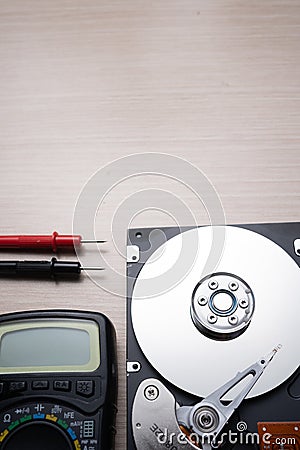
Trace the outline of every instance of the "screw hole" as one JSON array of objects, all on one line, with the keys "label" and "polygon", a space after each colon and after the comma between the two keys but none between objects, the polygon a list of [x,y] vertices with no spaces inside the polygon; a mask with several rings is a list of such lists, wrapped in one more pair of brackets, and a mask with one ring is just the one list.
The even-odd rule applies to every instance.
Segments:
[{"label": "screw hole", "polygon": [[261,361],[261,364],[265,364],[265,360],[263,358]]},{"label": "screw hole", "polygon": [[133,255],[132,258],[133,261],[136,261],[137,260],[137,256],[135,255]]},{"label": "screw hole", "polygon": [[138,370],[139,366],[136,362],[135,365],[134,363],[132,367],[134,370]]},{"label": "screw hole", "polygon": [[135,235],[136,238],[140,239],[142,237],[142,233],[140,232],[136,232]]}]

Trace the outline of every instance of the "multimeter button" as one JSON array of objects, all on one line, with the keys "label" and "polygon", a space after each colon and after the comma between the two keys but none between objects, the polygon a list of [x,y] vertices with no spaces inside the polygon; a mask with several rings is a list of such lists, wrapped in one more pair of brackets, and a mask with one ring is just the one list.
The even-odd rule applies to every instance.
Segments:
[{"label": "multimeter button", "polygon": [[76,393],[82,396],[89,397],[93,395],[94,393],[94,382],[92,381],[77,381],[76,386]]},{"label": "multimeter button", "polygon": [[47,390],[49,387],[49,382],[45,380],[37,380],[32,382],[32,389],[35,390]]},{"label": "multimeter button", "polygon": [[54,390],[65,391],[70,391],[71,389],[71,382],[69,381],[63,380],[65,381],[57,381],[59,380],[55,381],[54,382],[53,384]]},{"label": "multimeter button", "polygon": [[21,392],[27,389],[27,383],[22,381],[19,382],[11,382],[9,385],[9,392],[13,393],[14,392]]}]

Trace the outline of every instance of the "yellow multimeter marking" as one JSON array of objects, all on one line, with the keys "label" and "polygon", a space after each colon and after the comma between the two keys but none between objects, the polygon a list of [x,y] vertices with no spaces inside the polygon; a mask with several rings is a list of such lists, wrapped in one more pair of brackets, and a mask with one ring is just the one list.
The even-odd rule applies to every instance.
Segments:
[{"label": "yellow multimeter marking", "polygon": [[0,442],[4,442],[3,441],[9,433],[9,432],[7,429],[3,431],[0,435]]},{"label": "yellow multimeter marking", "polygon": [[77,450],[81,450],[81,446],[78,440],[76,440],[75,442],[74,440],[75,449]]},{"label": "yellow multimeter marking", "polygon": [[46,415],[46,419],[50,421],[57,422],[58,419],[59,418],[53,415],[48,415],[50,414]]}]

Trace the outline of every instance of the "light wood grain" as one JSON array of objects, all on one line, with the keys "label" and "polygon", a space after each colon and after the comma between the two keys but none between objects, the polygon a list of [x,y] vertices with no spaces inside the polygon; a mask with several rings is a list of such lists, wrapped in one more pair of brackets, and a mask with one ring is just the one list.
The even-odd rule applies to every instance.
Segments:
[{"label": "light wood grain", "polygon": [[[74,206],[81,188],[95,170],[116,158],[137,152],[164,152],[183,157],[195,164],[208,176],[220,194],[228,222],[299,221],[300,201],[300,2],[296,0],[171,1],[105,0],[0,0],[0,233],[71,231]],[[117,450],[125,449],[125,298],[106,293],[86,277],[78,284],[6,280],[1,281],[0,312],[44,308],[78,308],[104,311],[117,327],[120,367],[120,412],[118,418]],[[106,201],[96,228],[109,240],[112,216],[122,197],[143,187],[142,180],[135,178]],[[199,223],[207,219],[190,192],[163,180],[162,187],[174,190],[195,212]],[[163,215],[147,213],[136,218],[137,225],[163,225],[170,220]],[[124,275],[125,263],[110,241],[106,248],[106,254]],[[125,292],[125,283],[117,280],[119,290]],[[4,253],[3,257],[25,257]]]}]

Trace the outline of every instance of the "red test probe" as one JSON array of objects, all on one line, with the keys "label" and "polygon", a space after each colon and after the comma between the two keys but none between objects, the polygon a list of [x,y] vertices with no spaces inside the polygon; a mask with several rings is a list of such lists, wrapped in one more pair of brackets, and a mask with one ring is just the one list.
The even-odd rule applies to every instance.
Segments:
[{"label": "red test probe", "polygon": [[85,240],[79,235],[61,235],[54,231],[52,235],[12,235],[0,236],[0,249],[28,249],[37,250],[42,249],[46,250],[48,249],[56,253],[59,249],[66,248],[73,248],[71,249],[79,248],[82,244],[89,243],[102,243],[107,242],[102,240]]}]

